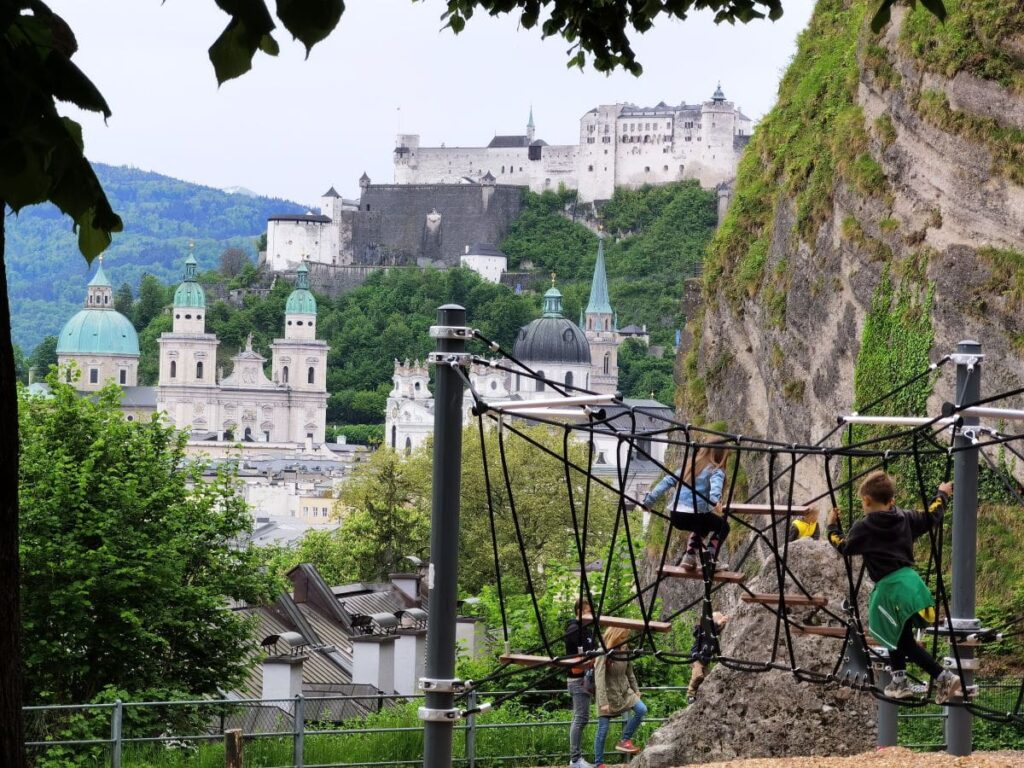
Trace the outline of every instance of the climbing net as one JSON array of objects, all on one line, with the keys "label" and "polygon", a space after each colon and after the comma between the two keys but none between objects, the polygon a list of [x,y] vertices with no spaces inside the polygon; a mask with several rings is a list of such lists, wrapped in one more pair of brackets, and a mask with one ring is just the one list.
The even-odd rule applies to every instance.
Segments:
[{"label": "climbing net", "polygon": [[[810,593],[791,568],[788,523],[818,503],[847,510],[846,525],[853,524],[855,485],[876,469],[910,468],[924,510],[932,499],[927,475],[950,479],[955,454],[975,450],[1012,499],[1024,507],[1021,487],[1003,462],[989,455],[995,447],[1024,462],[1024,434],[979,427],[964,428],[958,411],[1022,395],[1024,387],[972,403],[962,403],[962,392],[942,416],[861,437],[843,419],[817,442],[805,444],[728,433],[675,420],[659,409],[616,401],[612,409],[595,405],[597,393],[546,378],[476,330],[472,335],[498,357],[472,356],[473,363],[533,380],[556,396],[532,403],[487,402],[457,360],[449,363],[469,389],[480,436],[496,586],[505,648],[498,669],[473,685],[502,683],[530,668],[552,676],[599,654],[628,659],[648,655],[665,664],[692,664],[691,654],[661,645],[657,636],[671,629],[671,621],[700,606],[700,625],[715,651],[713,659],[727,668],[752,673],[780,670],[791,673],[798,681],[847,686],[904,707],[929,704],[933,683],[917,686],[918,697],[895,700],[885,696],[875,678],[886,666],[887,652],[872,645],[860,608],[865,567],[845,555],[846,595],[840,607],[833,607],[826,596]],[[565,476],[565,497],[579,571],[579,593],[586,623],[630,629],[639,639],[628,648],[606,647],[600,632],[595,632],[597,650],[565,655],[563,634],[546,629],[533,578],[506,453],[507,442],[513,435],[561,463]],[[719,570],[702,555],[700,569],[684,569],[669,563],[673,527],[666,512],[647,510],[667,523],[654,575],[646,577],[636,555],[637,525],[631,514],[642,502],[627,492],[634,457],[640,457],[685,485],[684,474],[656,458],[658,445],[675,451],[674,467],[693,467],[699,449],[715,445],[729,453],[721,507],[728,521],[748,534],[732,556],[732,570]],[[934,657],[941,639],[951,650],[946,665],[958,675],[966,695],[946,704],[966,708],[979,717],[1024,727],[1024,678],[1020,682],[1012,708],[999,710],[972,700],[971,661],[976,648],[1023,633],[1024,615],[999,628],[959,627],[952,621],[944,571],[942,518],[928,533],[929,560],[924,577],[938,605],[927,633]],[[713,612],[728,587],[740,588],[742,601],[760,607],[774,618],[774,635],[769,658],[749,659],[721,654]],[[540,641],[535,647],[512,653],[497,522],[500,513],[509,516]],[[592,584],[587,565],[596,554],[590,544],[591,500],[599,487],[614,495],[616,509],[609,541],[601,549],[609,564],[621,541],[628,556],[632,586],[626,599],[606,603],[611,568],[605,567],[601,586]],[[687,578],[702,581],[702,595],[668,615],[656,619],[659,592],[666,579]],[[833,638],[839,642],[831,670],[802,667],[793,635]],[[770,594],[753,592],[745,583],[744,565],[759,552],[768,552],[778,591]],[[872,414],[913,385],[936,382],[948,355],[861,409],[860,415]],[[614,483],[594,471],[595,436],[615,439],[617,476]],[[816,464],[825,492],[795,504],[797,467],[802,463]],[[737,482],[743,462],[750,469],[759,461],[767,478],[740,500]],[[542,443],[525,426],[541,424],[562,434],[561,450]],[[499,472],[492,473],[484,434],[486,425],[496,427]],[[586,463],[570,457],[570,444],[586,445]],[[509,690],[492,705],[517,696],[538,682],[535,677],[521,690]],[[817,623],[796,620],[796,608],[807,608]],[[619,618],[615,614],[639,608],[640,619]]]}]

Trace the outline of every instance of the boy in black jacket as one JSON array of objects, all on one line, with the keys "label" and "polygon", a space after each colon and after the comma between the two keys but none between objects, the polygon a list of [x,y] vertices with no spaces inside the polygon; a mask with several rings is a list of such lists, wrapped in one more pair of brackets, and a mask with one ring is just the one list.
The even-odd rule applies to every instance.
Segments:
[{"label": "boy in black jacket", "polygon": [[[586,672],[593,667],[593,661],[588,659],[579,666],[569,668],[567,674],[567,687],[572,699],[573,716],[570,728],[570,768],[595,768],[582,757],[581,739],[583,731],[588,722],[593,690],[587,691],[585,685]],[[575,616],[567,624],[565,630],[565,652],[567,656],[573,656],[595,650],[596,644],[592,629],[582,622],[584,603],[579,598],[575,604]]]},{"label": "boy in black jacket", "polygon": [[925,623],[924,615],[934,611],[935,604],[930,591],[914,568],[913,541],[940,523],[953,486],[948,481],[939,486],[936,498],[925,512],[902,510],[894,506],[895,487],[892,478],[882,470],[869,474],[858,490],[866,516],[854,523],[847,535],[841,532],[838,509],[833,509],[829,517],[827,530],[830,543],[845,555],[862,555],[869,576],[875,583],[869,602],[869,626],[871,634],[889,651],[892,680],[883,692],[887,697],[897,699],[910,698],[913,694],[905,673],[908,658],[935,679],[936,703],[941,704],[962,694],[962,685],[958,676],[940,666],[913,638],[913,625]]},{"label": "boy in black jacket", "polygon": [[719,651],[718,639],[730,617],[716,611],[711,615],[714,626],[714,634],[705,631],[701,623],[696,624],[693,629],[694,641],[690,651],[690,658],[692,659],[691,674],[687,692],[687,704],[693,704],[696,699],[696,694],[705,677],[706,670],[714,656],[718,655]]}]

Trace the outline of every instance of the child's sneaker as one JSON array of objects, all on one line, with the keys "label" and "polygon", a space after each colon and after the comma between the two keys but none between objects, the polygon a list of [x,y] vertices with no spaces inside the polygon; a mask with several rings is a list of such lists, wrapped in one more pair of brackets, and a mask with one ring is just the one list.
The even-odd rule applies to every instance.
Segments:
[{"label": "child's sneaker", "polygon": [[596,767],[585,760],[585,759],[581,757],[576,760],[569,762],[569,768],[594,768]]},{"label": "child's sneaker", "polygon": [[696,552],[687,552],[682,559],[680,564],[682,568],[689,570],[696,570],[698,566],[698,558]]},{"label": "child's sneaker", "polygon": [[693,705],[696,701],[696,695],[694,694],[688,694],[687,697],[687,705]]},{"label": "child's sneaker", "polygon": [[943,704],[953,698],[962,696],[962,685],[958,675],[948,670],[944,670],[935,680],[935,700],[937,704]]},{"label": "child's sneaker", "polygon": [[884,695],[889,698],[894,699],[905,699],[913,697],[914,693],[905,674],[895,673],[894,671],[891,681],[884,689]]},{"label": "child's sneaker", "polygon": [[636,754],[642,750],[635,745],[631,739],[623,739],[616,743],[615,750],[617,751],[629,754]]}]

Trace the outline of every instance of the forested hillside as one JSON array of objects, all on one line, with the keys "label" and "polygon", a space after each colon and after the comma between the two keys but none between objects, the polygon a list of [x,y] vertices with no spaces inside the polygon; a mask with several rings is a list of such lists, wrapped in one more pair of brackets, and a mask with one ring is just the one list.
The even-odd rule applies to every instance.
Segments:
[{"label": "forested hillside", "polygon": [[[226,193],[219,190],[128,167],[115,167],[97,163],[93,166],[113,206],[124,220],[124,232],[116,235],[105,257],[116,285],[126,282],[137,290],[143,274],[149,272],[165,283],[177,279],[190,240],[195,240],[195,254],[202,267],[214,267],[220,254],[228,247],[242,248],[255,258],[254,240],[266,231],[266,218],[273,213],[304,212],[303,206],[284,200]],[[28,353],[46,336],[58,333],[62,324],[83,302],[86,267],[79,254],[69,220],[52,205],[38,205],[9,218],[6,224],[6,256],[14,342]]]}]

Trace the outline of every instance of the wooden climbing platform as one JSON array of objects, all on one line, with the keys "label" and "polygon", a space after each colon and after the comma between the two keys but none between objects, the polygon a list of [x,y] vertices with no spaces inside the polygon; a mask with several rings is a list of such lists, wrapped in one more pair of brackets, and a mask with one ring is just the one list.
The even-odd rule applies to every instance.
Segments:
[{"label": "wooden climbing platform", "polygon": [[[596,623],[601,626],[606,627],[615,627],[638,631],[643,631],[645,628],[645,622],[641,619],[633,619],[602,615],[598,619]],[[670,631],[672,626],[670,622],[654,621],[648,622],[649,627],[652,632],[666,632]],[[594,623],[594,618],[590,615],[584,615],[582,619],[584,623]]]},{"label": "wooden climbing platform", "polygon": [[[664,577],[683,578],[697,580],[703,580],[703,574],[701,569],[687,569],[680,566],[675,566],[667,565],[662,567],[660,574]],[[735,571],[716,571],[713,575],[712,580],[717,582],[732,583],[741,583],[746,579],[743,573]]]},{"label": "wooden climbing platform", "polygon": [[544,656],[511,653],[499,656],[499,661],[504,664],[513,664],[530,667],[552,666],[559,667],[570,667],[580,665],[586,662],[585,657],[572,657],[560,659]]},{"label": "wooden climbing platform", "polygon": [[[801,594],[785,594],[785,604],[788,606],[800,607],[804,606],[823,607],[827,605],[828,600],[825,596],[819,595],[808,596]],[[754,593],[752,594],[742,594],[740,600],[746,603],[765,604],[778,604],[781,596],[777,593]]]},{"label": "wooden climbing platform", "polygon": [[806,514],[810,508],[808,505],[793,505],[789,507],[783,504],[778,504],[772,505],[766,504],[744,503],[733,503],[727,507],[728,511],[735,515],[757,515],[788,516],[802,516]]},{"label": "wooden climbing platform", "polygon": [[812,635],[836,638],[845,638],[848,630],[844,627],[791,624],[792,629],[802,634]]}]

